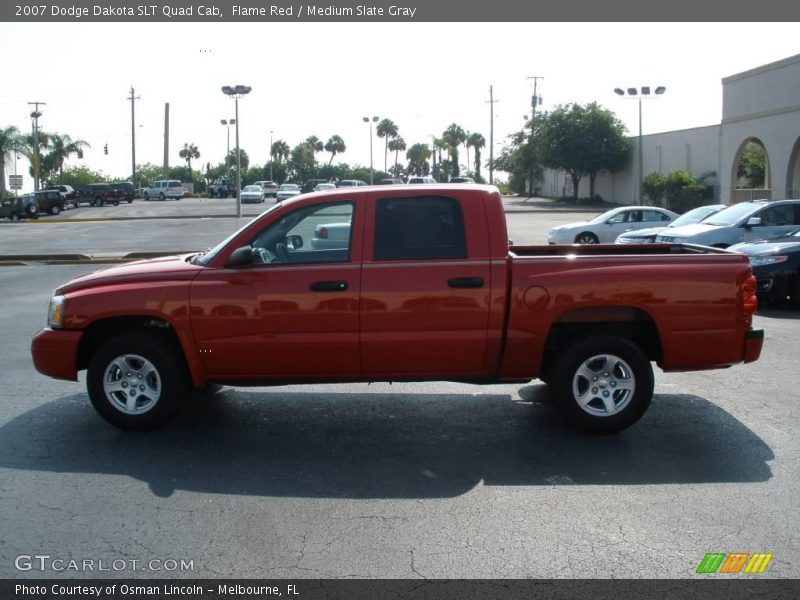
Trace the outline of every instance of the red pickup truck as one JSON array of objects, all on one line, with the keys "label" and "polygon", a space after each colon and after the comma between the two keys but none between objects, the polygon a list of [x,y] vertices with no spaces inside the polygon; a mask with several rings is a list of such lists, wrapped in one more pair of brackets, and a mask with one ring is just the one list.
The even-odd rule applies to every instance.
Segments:
[{"label": "red pickup truck", "polygon": [[322,382],[451,380],[477,383],[545,381],[558,412],[579,431],[616,432],[640,419],[653,395],[653,361],[666,371],[722,368],[759,358],[764,332],[750,328],[756,302],[754,281],[746,256],[722,250],[686,245],[509,246],[502,201],[495,187],[428,185],[340,189],[305,195],[273,207],[207,252],[129,263],[80,277],[58,288],[50,304],[48,325],[32,339],[33,363],[43,375],[75,381],[79,370],[88,369],[87,386],[92,404],[107,421],[126,429],[148,429],[165,422],[188,392],[211,384],[252,385]]}]

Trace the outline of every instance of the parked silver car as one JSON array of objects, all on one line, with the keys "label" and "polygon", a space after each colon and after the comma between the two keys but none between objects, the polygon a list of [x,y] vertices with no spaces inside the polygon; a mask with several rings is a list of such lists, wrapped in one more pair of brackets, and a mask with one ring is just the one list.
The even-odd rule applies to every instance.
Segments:
[{"label": "parked silver car", "polygon": [[615,243],[622,244],[638,244],[653,243],[657,235],[663,233],[668,236],[668,231],[674,228],[692,224],[700,222],[723,209],[727,206],[723,204],[714,204],[705,206],[697,207],[685,213],[665,226],[634,230],[623,233],[616,238]]},{"label": "parked silver car", "polygon": [[699,223],[668,230],[656,236],[656,243],[688,243],[725,248],[737,243],[774,238],[789,234],[800,226],[800,200],[788,200],[774,201],[758,200],[731,205]]}]

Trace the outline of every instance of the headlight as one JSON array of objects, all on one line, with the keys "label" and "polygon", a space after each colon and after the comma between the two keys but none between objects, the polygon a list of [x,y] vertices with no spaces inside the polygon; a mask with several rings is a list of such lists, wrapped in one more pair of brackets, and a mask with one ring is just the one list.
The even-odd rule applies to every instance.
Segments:
[{"label": "headlight", "polygon": [[58,329],[62,327],[63,317],[63,309],[65,298],[64,296],[55,296],[51,298],[48,313],[47,326],[53,329]]},{"label": "headlight", "polygon": [[751,266],[759,266],[772,264],[784,262],[788,259],[788,255],[776,255],[774,256],[750,256],[749,261]]}]

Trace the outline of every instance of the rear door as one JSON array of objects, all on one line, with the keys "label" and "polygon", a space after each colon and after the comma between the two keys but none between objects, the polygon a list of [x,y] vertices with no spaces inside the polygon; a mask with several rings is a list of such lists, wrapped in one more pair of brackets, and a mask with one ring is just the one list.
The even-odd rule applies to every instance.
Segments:
[{"label": "rear door", "polygon": [[490,267],[488,234],[481,196],[470,202],[464,200],[469,194],[450,195],[435,192],[402,196],[376,191],[368,195],[364,259],[362,273],[361,314],[361,362],[364,375],[386,375],[387,379],[419,378],[431,373],[443,378],[476,376],[486,372],[487,337],[489,313]]}]

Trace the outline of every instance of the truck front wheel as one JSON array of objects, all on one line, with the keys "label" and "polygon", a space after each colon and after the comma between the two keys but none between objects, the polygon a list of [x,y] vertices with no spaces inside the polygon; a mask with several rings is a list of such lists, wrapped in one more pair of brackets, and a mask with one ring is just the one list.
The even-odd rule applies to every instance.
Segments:
[{"label": "truck front wheel", "polygon": [[640,419],[651,402],[654,383],[652,367],[650,362],[638,346],[623,338],[615,336],[596,336],[576,342],[565,349],[550,375],[549,389],[557,412],[576,430],[589,433],[615,433],[625,429]]},{"label": "truck front wheel", "polygon": [[171,418],[188,388],[188,377],[181,362],[159,336],[146,333],[133,332],[121,334],[109,340],[98,349],[90,360],[87,377],[87,388],[93,406],[104,419],[113,425],[126,430],[148,430],[157,428]]}]

